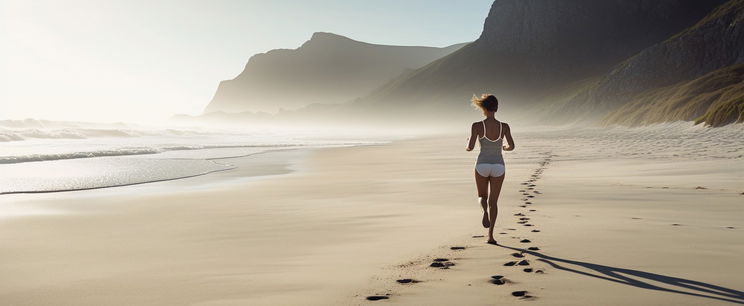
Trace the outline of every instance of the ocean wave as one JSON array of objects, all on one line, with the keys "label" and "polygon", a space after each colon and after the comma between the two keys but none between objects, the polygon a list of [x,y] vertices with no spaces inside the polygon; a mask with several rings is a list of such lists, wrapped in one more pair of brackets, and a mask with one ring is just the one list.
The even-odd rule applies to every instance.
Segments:
[{"label": "ocean wave", "polygon": [[0,142],[21,141],[35,139],[82,139],[111,137],[109,138],[131,137],[154,136],[182,136],[199,135],[202,133],[186,130],[175,130],[171,129],[157,130],[118,129],[84,128],[68,128],[58,129],[54,128],[38,129],[12,129],[0,128]]},{"label": "ocean wave", "polygon": [[[12,164],[30,162],[48,161],[74,159],[101,157],[107,157],[137,155],[157,154],[172,151],[185,151],[196,150],[219,149],[262,149],[279,148],[306,147],[309,145],[297,144],[256,144],[254,145],[184,145],[156,147],[133,147],[99,150],[81,151],[77,152],[59,153],[18,155],[12,156],[0,156],[0,164]],[[352,145],[360,143],[352,143]]]},{"label": "ocean wave", "polygon": [[28,120],[0,120],[0,142],[11,142],[35,139],[81,139],[111,137],[111,138],[124,137],[161,136],[191,136],[205,134],[202,132],[187,129],[181,130],[169,128],[155,128],[124,124],[125,123],[111,123],[107,124],[97,123],[65,122],[26,119]]},{"label": "ocean wave", "polygon": [[82,158],[103,157],[119,156],[134,155],[155,154],[163,152],[163,150],[152,148],[120,148],[122,149],[108,150],[102,150],[81,152],[46,154],[34,154],[18,156],[0,156],[0,164],[11,164],[28,162],[49,161],[55,160],[78,159]]}]

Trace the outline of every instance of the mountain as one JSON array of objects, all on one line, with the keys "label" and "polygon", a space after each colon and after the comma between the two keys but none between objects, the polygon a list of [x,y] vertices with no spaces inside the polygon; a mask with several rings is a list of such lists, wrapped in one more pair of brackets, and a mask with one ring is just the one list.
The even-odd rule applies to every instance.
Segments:
[{"label": "mountain", "polygon": [[295,50],[279,49],[256,55],[250,58],[243,71],[234,79],[221,82],[212,100],[206,108],[205,113],[221,111],[226,112],[275,112],[281,109],[295,109],[314,103],[342,103],[367,94],[387,81],[407,71],[419,68],[462,47],[464,43],[442,48],[410,46],[394,46],[370,44],[353,40],[336,34],[317,32],[312,35],[311,39]]},{"label": "mountain", "polygon": [[694,25],[661,42],[650,47],[617,65],[608,73],[567,101],[560,111],[550,116],[554,118],[585,115],[589,113],[611,113],[605,117],[605,124],[636,125],[681,120],[703,122],[708,125],[719,126],[727,123],[744,121],[744,87],[742,83],[744,56],[744,0],[731,0],[721,5]]},{"label": "mountain", "polygon": [[391,106],[452,114],[452,109],[462,113],[469,108],[468,99],[472,94],[487,92],[496,94],[502,102],[502,110],[526,109],[546,97],[580,85],[606,72],[616,64],[692,25],[722,1],[673,0],[571,0],[555,1],[533,0],[496,0],[491,7],[480,37],[474,42],[421,68],[392,80],[358,102],[374,109],[387,109]]}]

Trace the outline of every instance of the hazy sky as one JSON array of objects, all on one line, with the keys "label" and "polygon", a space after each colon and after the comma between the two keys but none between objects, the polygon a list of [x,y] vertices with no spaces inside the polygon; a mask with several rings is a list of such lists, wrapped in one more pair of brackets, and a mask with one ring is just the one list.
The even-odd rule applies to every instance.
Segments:
[{"label": "hazy sky", "polygon": [[199,1],[179,0],[1,0],[0,50],[2,75],[0,91],[0,119],[44,118],[49,119],[97,121],[159,121],[177,113],[199,114],[211,98],[220,80],[231,79],[241,72],[250,55],[278,48],[296,48],[318,31],[337,33],[357,40],[380,44],[442,46],[473,40],[478,37],[492,0],[445,1],[433,0],[273,0],[255,1],[205,0]]}]

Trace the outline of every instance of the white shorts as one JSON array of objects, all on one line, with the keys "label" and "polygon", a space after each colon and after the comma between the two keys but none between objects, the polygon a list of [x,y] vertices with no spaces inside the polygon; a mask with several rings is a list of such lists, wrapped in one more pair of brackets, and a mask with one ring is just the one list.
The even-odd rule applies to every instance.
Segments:
[{"label": "white shorts", "polygon": [[492,164],[482,163],[475,165],[475,169],[478,174],[484,177],[499,177],[505,174],[505,165],[501,164]]}]

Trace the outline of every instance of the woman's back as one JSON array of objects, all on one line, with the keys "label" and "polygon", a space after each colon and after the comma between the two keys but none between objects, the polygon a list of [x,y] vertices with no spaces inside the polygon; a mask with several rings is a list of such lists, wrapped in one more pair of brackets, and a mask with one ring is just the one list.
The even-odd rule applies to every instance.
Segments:
[{"label": "woman's back", "polygon": [[[494,129],[488,129],[493,122],[487,126],[485,120],[482,121],[483,129],[483,136],[479,137],[480,148],[480,152],[477,159],[476,164],[480,164],[484,163],[491,164],[500,164],[504,165],[504,160],[502,155],[503,139],[502,135],[503,133],[503,125],[500,121],[496,127],[498,132],[494,133],[491,131]],[[494,139],[487,136],[488,134],[495,135],[499,135]]]}]

